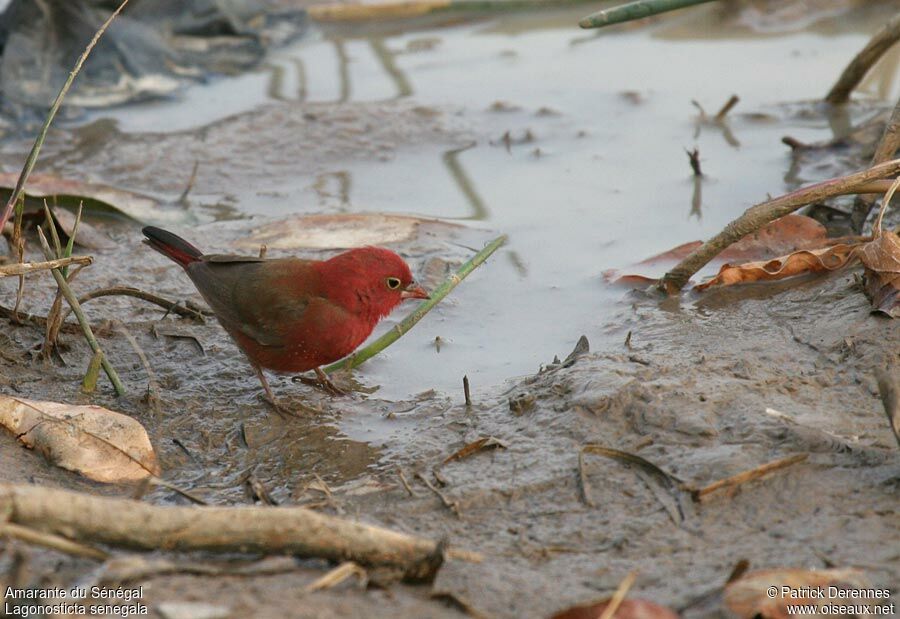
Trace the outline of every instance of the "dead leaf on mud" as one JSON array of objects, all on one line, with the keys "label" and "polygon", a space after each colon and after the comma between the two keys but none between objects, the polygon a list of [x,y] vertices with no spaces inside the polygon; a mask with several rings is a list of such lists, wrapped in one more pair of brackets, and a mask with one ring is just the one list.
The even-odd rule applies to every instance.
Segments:
[{"label": "dead leaf on mud", "polygon": [[[75,244],[88,249],[112,249],[118,246],[115,242],[92,225],[82,219],[78,224],[77,232],[74,243]],[[75,230],[76,216],[72,214],[69,210],[61,208],[51,208],[50,210],[57,225],[60,228],[67,238],[71,238]]]},{"label": "dead leaf on mud", "polygon": [[725,264],[714,278],[695,286],[695,290],[702,291],[712,286],[723,286],[764,281],[773,281],[804,274],[829,272],[843,268],[855,258],[859,244],[839,244],[827,248],[815,250],[803,250],[767,261],[751,262],[737,265]]},{"label": "dead leaf on mud", "polygon": [[[638,599],[624,599],[613,614],[612,619],[677,619],[678,615],[673,611],[667,608],[649,601]],[[603,614],[611,600],[608,598],[600,601],[572,607],[554,614],[550,619],[599,619]]]},{"label": "dead leaf on mud", "polygon": [[96,406],[73,405],[0,395],[0,423],[27,447],[38,450],[53,464],[100,482],[113,483],[141,480],[151,475],[160,475],[160,469],[155,453],[144,428],[131,417]]},{"label": "dead leaf on mud", "polygon": [[871,301],[874,310],[885,314],[893,318],[900,317],[900,237],[892,232],[884,232],[858,249],[858,255],[865,268],[865,290]]},{"label": "dead leaf on mud", "polygon": [[[789,214],[770,223],[754,233],[746,236],[726,249],[717,256],[717,260],[728,261],[760,260],[787,254],[801,250],[818,249],[828,242],[826,229],[821,223],[807,216]],[[701,240],[680,245],[670,250],[641,261],[638,266],[654,265],[661,263],[681,261],[703,244]]]},{"label": "dead leaf on mud", "polygon": [[446,464],[455,460],[460,460],[470,456],[482,450],[493,448],[500,448],[504,449],[508,446],[497,438],[490,436],[486,437],[482,437],[474,441],[467,444],[456,452],[446,458],[442,464]]},{"label": "dead leaf on mud", "polygon": [[[834,587],[838,590],[848,591],[869,587],[864,573],[860,570],[850,568],[815,570],[785,568],[755,571],[749,573],[727,585],[725,589],[724,600],[727,607],[741,618],[786,619],[793,617],[788,611],[788,605],[819,605],[843,602],[834,595],[826,595],[821,598],[817,597],[818,588]],[[812,595],[803,595],[808,590]]]},{"label": "dead leaf on mud", "polygon": [[458,225],[434,220],[408,216],[381,214],[321,214],[296,216],[267,225],[255,230],[250,236],[236,241],[235,246],[253,250],[264,244],[270,249],[281,249],[285,250],[305,248],[320,249],[342,249],[372,245],[382,245],[406,241],[414,238],[426,228],[431,231],[437,228],[459,228]]},{"label": "dead leaf on mud", "polygon": [[[91,209],[119,213],[141,222],[152,223],[174,223],[183,222],[188,218],[187,211],[180,209],[164,208],[161,203],[153,198],[102,184],[66,179],[47,174],[31,174],[25,189],[26,196],[37,198],[46,198],[54,205],[77,207],[83,200],[85,209]],[[15,187],[19,173],[0,173],[0,187],[10,191]]]}]

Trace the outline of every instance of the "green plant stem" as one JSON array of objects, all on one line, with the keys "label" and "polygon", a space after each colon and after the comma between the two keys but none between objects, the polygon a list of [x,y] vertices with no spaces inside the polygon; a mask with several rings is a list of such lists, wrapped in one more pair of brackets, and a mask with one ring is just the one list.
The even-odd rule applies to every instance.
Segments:
[{"label": "green plant stem", "polygon": [[[115,370],[109,362],[96,339],[77,299],[59,268],[53,268],[51,272],[60,290],[70,305],[83,331],[85,338],[95,355],[101,355],[101,365],[109,378],[118,397],[125,394],[125,390]],[[43,252],[48,260],[53,260],[53,253],[42,230],[38,227],[38,233]]]},{"label": "green plant stem", "polygon": [[597,28],[643,18],[661,13],[679,9],[703,3],[710,2],[715,0],[637,0],[632,2],[596,12],[587,16],[579,21],[579,27],[584,28]]},{"label": "green plant stem", "polygon": [[392,329],[363,349],[347,357],[324,368],[325,372],[329,373],[346,368],[351,369],[357,367],[395,342],[407,332],[442,300],[468,275],[506,242],[507,236],[503,235],[493,240],[449,277],[431,293],[430,298],[421,304],[411,313]]},{"label": "green plant stem", "polygon": [[15,187],[0,218],[0,230],[2,230],[9,218],[17,201],[23,193],[26,182],[36,163],[40,151],[50,126],[75,78],[80,71],[84,63],[102,35],[127,4],[129,0],[124,0],[119,6],[109,17],[95,34],[76,63],[51,106],[44,123],[34,143]]}]

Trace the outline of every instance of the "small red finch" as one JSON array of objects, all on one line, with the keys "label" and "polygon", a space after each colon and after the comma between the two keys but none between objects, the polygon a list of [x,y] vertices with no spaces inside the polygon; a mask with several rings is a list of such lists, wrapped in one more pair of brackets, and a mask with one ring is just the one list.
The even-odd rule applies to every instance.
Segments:
[{"label": "small red finch", "polygon": [[347,356],[366,340],[378,322],[405,299],[427,299],[429,294],[414,281],[409,267],[400,256],[390,250],[374,247],[352,249],[324,261],[289,258],[268,259],[230,255],[206,255],[182,238],[156,227],[144,227],[145,243],[181,266],[209,305],[222,325],[249,359],[271,403],[276,404],[262,368],[284,373],[296,373],[314,370],[322,386],[337,392],[320,367]]}]

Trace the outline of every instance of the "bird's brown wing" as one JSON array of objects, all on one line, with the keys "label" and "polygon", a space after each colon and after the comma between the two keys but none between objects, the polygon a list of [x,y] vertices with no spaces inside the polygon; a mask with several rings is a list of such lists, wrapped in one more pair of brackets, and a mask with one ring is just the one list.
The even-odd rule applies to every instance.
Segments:
[{"label": "bird's brown wing", "polygon": [[198,290],[227,330],[244,334],[263,346],[282,347],[291,328],[301,323],[309,303],[317,295],[318,279],[309,262],[293,258],[270,260],[222,255],[211,255],[189,265],[187,271]]}]

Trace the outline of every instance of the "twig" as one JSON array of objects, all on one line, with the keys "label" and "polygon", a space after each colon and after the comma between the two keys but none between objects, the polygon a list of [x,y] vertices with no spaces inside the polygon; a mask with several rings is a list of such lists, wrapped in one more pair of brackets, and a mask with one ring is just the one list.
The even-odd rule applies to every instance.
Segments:
[{"label": "twig", "polygon": [[701,168],[700,160],[699,155],[699,149],[695,147],[693,150],[684,149],[689,158],[689,162],[692,170],[695,177],[699,177],[703,176]]},{"label": "twig", "polygon": [[159,386],[156,376],[144,351],[137,341],[120,320],[114,320],[116,330],[126,338],[137,355],[147,374],[148,380],[146,395],[147,399],[147,403],[152,409],[156,409],[156,404],[158,400]]},{"label": "twig", "polygon": [[658,285],[663,290],[669,294],[675,294],[683,288],[694,274],[725,249],[748,234],[755,232],[767,224],[802,207],[808,203],[855,190],[864,184],[900,173],[900,159],[895,159],[853,174],[828,180],[805,187],[749,208],[742,215],[725,226],[721,232],[695,250],[671,270],[663,276]]},{"label": "twig", "polygon": [[192,190],[195,183],[199,165],[199,160],[195,160],[191,174],[184,190],[175,203],[185,206],[188,205],[188,195]]},{"label": "twig", "polygon": [[0,217],[0,230],[3,229],[16,203],[23,194],[26,182],[36,163],[39,153],[51,124],[63,100],[87,58],[101,37],[112,22],[124,8],[129,0],[124,0],[119,6],[109,17],[94,35],[77,61],[75,65],[51,106],[43,125],[34,143],[15,187]]},{"label": "twig", "polygon": [[[876,165],[894,157],[900,145],[900,98],[896,104],[880,138],[872,158],[870,165]],[[853,229],[857,232],[861,233],[870,212],[877,198],[875,195],[860,195],[855,199],[850,219]],[[873,192],[882,194],[886,193],[887,189],[880,192]]]},{"label": "twig", "polygon": [[353,576],[356,576],[361,586],[364,586],[368,580],[368,575],[365,569],[351,561],[347,561],[328,572],[305,587],[305,592],[310,593],[323,589],[329,589],[338,585]]},{"label": "twig", "polygon": [[438,496],[444,506],[452,511],[457,517],[461,516],[457,502],[451,500],[428,480],[426,476],[421,473],[417,473],[416,477],[420,479],[434,494]]},{"label": "twig", "polygon": [[400,480],[403,486],[411,498],[416,496],[410,485],[402,469],[398,467],[397,472]]},{"label": "twig", "polygon": [[324,368],[325,372],[330,373],[344,368],[351,369],[357,367],[392,344],[408,331],[445,297],[466,277],[507,241],[507,237],[503,235],[493,240],[472,258],[461,266],[455,273],[451,275],[436,289],[431,293],[430,298],[422,303],[391,330],[363,349],[340,361],[334,363]]},{"label": "twig", "polygon": [[[142,550],[196,551],[256,553],[281,553],[322,558],[335,561],[351,560],[366,566],[384,566],[402,570],[408,580],[420,580],[434,576],[434,554],[439,544],[430,540],[318,513],[301,507],[213,507],[157,506],[130,500],[35,486],[0,483],[0,513],[9,510],[11,522],[49,533],[62,534],[78,540]],[[447,557],[480,561],[480,554],[447,550]]]},{"label": "twig", "polygon": [[857,87],[871,67],[875,64],[882,55],[900,39],[900,12],[886,23],[882,29],[874,35],[864,48],[857,54],[844,70],[837,81],[825,97],[825,102],[834,105],[846,103],[849,99],[850,93]]},{"label": "twig", "polygon": [[719,123],[723,122],[729,111],[735,107],[739,103],[740,99],[736,94],[733,94],[720,109],[714,118],[715,121]]},{"label": "twig", "polygon": [[[95,354],[99,352],[102,356],[101,365],[112,383],[117,395],[121,396],[125,394],[125,390],[116,372],[102,351],[80,306],[77,299],[59,269],[54,267],[51,272],[59,287],[74,312],[89,345]],[[49,259],[51,255],[50,247],[40,228],[38,228],[38,234],[45,256]]]},{"label": "twig", "polygon": [[723,488],[736,486],[762,477],[773,471],[787,467],[807,459],[808,454],[797,454],[767,463],[755,468],[712,483],[705,487],[693,491],[692,495],[695,501],[699,501],[706,495]]},{"label": "twig", "polygon": [[876,377],[880,394],[888,421],[899,446],[900,446],[900,379],[898,379],[897,373],[893,366],[881,367],[876,369]]},{"label": "twig", "polygon": [[24,542],[42,546],[71,555],[103,561],[109,557],[108,553],[98,549],[72,541],[60,536],[36,531],[28,527],[10,523],[0,523],[0,539],[4,537],[18,539]]},{"label": "twig", "polygon": [[[78,298],[78,302],[82,305],[91,300],[108,296],[128,296],[149,302],[167,310],[167,312],[174,312],[180,316],[202,320],[207,315],[212,315],[212,312],[206,312],[202,310],[196,310],[165,298],[133,287],[117,286],[94,290]],[[62,315],[60,323],[64,322],[72,312],[71,308]]]},{"label": "twig", "polygon": [[597,28],[639,19],[674,10],[708,2],[714,0],[637,0],[632,2],[596,12],[580,20],[578,25],[582,28]]},{"label": "twig", "polygon": [[464,375],[463,380],[463,384],[465,403],[466,407],[471,407],[472,403],[471,399],[470,388],[469,380],[467,375]]},{"label": "twig", "polygon": [[71,257],[50,259],[43,262],[16,263],[0,266],[0,277],[15,276],[23,275],[39,271],[47,270],[64,267],[72,264],[89,265],[93,262],[93,256],[69,256]]},{"label": "twig", "polygon": [[612,619],[623,601],[624,601],[628,593],[636,579],[637,575],[637,571],[630,571],[623,579],[615,592],[607,604],[603,612],[598,619]]}]

